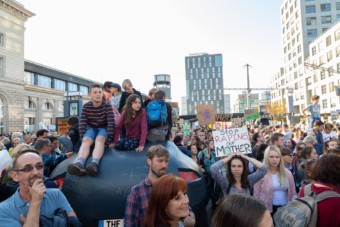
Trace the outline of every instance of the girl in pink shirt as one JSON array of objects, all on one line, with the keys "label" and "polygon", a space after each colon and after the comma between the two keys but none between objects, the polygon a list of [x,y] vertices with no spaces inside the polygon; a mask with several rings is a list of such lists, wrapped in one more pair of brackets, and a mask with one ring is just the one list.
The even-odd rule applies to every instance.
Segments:
[{"label": "girl in pink shirt", "polygon": [[283,206],[297,197],[294,179],[290,171],[284,167],[284,164],[280,150],[277,146],[270,145],[265,151],[263,161],[268,167],[268,171],[266,175],[259,181],[254,185],[254,196],[264,202],[267,208],[273,215],[279,207]]}]

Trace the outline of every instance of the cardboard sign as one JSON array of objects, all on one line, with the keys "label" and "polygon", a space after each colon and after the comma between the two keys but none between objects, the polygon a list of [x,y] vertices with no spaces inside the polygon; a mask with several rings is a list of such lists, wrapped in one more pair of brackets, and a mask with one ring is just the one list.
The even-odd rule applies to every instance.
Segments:
[{"label": "cardboard sign", "polygon": [[200,125],[205,126],[210,125],[208,124],[213,124],[215,121],[215,112],[214,105],[212,104],[208,105],[198,105],[197,108],[197,114],[198,120]]},{"label": "cardboard sign", "polygon": [[236,152],[241,152],[245,154],[250,153],[251,153],[251,143],[250,145],[248,130],[245,128],[227,128],[229,129],[222,131],[212,131],[215,147],[216,156],[219,157],[227,156],[231,153]]}]

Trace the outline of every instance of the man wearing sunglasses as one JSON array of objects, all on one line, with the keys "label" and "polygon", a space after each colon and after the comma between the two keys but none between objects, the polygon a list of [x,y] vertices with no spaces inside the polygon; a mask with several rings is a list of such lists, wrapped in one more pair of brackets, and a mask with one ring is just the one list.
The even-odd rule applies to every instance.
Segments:
[{"label": "man wearing sunglasses", "polygon": [[13,180],[19,183],[19,187],[15,194],[0,204],[0,220],[1,226],[9,226],[13,227],[20,226],[38,227],[39,225],[40,216],[43,215],[49,217],[53,217],[56,210],[60,208],[66,211],[69,217],[76,218],[76,215],[63,193],[58,189],[46,189],[43,180],[43,175],[44,167],[43,162],[38,152],[34,150],[27,150],[20,153],[13,158],[12,169],[10,175]]}]

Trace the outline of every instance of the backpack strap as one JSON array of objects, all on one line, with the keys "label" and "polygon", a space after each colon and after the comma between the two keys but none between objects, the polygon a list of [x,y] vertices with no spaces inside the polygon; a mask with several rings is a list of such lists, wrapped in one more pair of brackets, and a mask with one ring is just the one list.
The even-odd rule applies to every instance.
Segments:
[{"label": "backpack strap", "polygon": [[308,184],[304,186],[304,196],[312,196],[314,192],[313,192],[311,188],[311,184]]},{"label": "backpack strap", "polygon": [[331,190],[326,190],[328,191],[325,191],[316,195],[315,201],[318,203],[319,202],[329,198],[340,198],[340,194],[336,192]]}]

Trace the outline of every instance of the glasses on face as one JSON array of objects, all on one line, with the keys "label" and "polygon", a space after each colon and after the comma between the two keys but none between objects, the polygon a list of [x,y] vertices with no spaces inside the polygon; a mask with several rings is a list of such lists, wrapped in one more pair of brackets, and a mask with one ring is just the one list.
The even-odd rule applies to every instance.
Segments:
[{"label": "glasses on face", "polygon": [[21,169],[17,169],[13,171],[19,172],[23,172],[28,173],[32,171],[33,171],[34,167],[37,170],[42,170],[44,167],[43,163],[37,163],[35,166],[31,165],[27,165],[23,168]]}]

